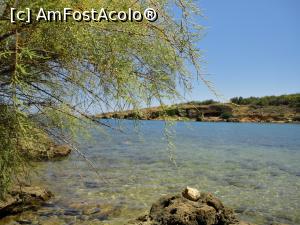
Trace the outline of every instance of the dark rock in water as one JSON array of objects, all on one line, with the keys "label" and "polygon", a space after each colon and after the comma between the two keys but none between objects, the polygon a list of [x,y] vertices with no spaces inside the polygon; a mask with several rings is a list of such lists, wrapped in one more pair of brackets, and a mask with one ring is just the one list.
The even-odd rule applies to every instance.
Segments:
[{"label": "dark rock in water", "polygon": [[277,223],[273,223],[271,224],[269,225],[287,225],[289,224]]},{"label": "dark rock in water", "polygon": [[83,214],[86,215],[90,215],[98,213],[101,211],[100,208],[96,207],[97,208],[92,207],[94,208],[88,208],[84,210],[83,209]]},{"label": "dark rock in water", "polygon": [[45,189],[40,187],[24,186],[22,187],[17,187],[12,190],[6,197],[5,200],[0,200],[0,218],[4,217],[8,215],[16,214],[27,210],[39,208],[43,202],[48,200],[52,196],[51,192],[50,192]]},{"label": "dark rock in water", "polygon": [[235,209],[235,212],[240,214],[244,213],[247,209],[247,207],[243,206],[238,207],[240,208]]},{"label": "dark rock in water", "polygon": [[18,220],[17,222],[20,224],[32,224],[32,222],[28,220]]},{"label": "dark rock in water", "polygon": [[76,216],[81,215],[81,212],[79,210],[73,209],[68,209],[66,210],[65,210],[63,214],[67,216]]},{"label": "dark rock in water", "polygon": [[[197,201],[187,199],[184,195],[166,196],[161,198],[155,203],[152,206],[149,214],[138,218],[135,220],[129,222],[128,224],[137,225],[249,225],[251,224],[238,220],[238,219],[232,210],[224,206],[221,201],[210,193],[202,193]],[[186,193],[185,189],[182,193]]]},{"label": "dark rock in water", "polygon": [[92,189],[95,188],[99,188],[99,184],[96,182],[86,181],[88,182],[84,182],[85,187],[88,188]]}]

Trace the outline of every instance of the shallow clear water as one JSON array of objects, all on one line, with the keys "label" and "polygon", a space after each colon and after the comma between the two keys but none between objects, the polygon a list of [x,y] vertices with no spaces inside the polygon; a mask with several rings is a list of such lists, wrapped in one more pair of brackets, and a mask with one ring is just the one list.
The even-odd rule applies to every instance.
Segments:
[{"label": "shallow clear water", "polygon": [[[212,192],[222,200],[226,205],[235,208],[241,218],[259,224],[270,224],[274,222],[281,222],[289,224],[300,224],[300,125],[276,124],[209,123],[183,122],[174,123],[168,130],[172,134],[170,138],[175,147],[168,150],[163,121],[142,121],[135,127],[133,121],[123,121],[121,125],[125,133],[108,130],[103,133],[96,130],[91,130],[93,140],[79,141],[81,149],[89,159],[93,161],[101,176],[96,175],[85,161],[74,154],[67,160],[55,162],[41,163],[35,168],[41,172],[32,180],[36,183],[42,183],[55,193],[56,197],[51,202],[36,213],[35,220],[59,219],[63,223],[72,223],[76,221],[81,225],[83,220],[90,224],[121,224],[148,211],[152,203],[165,194],[179,193],[186,185],[195,187],[202,191]],[[175,156],[177,167],[169,160],[170,156]],[[88,208],[95,212],[85,213]]]}]

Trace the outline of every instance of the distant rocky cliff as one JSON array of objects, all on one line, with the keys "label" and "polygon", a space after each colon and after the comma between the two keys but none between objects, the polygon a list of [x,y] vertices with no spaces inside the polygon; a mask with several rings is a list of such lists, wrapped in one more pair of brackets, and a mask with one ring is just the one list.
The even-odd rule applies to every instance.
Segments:
[{"label": "distant rocky cliff", "polygon": [[300,108],[283,105],[275,106],[242,105],[238,105],[230,103],[223,104],[219,103],[214,103],[209,105],[195,104],[183,104],[161,107],[146,108],[139,111],[133,111],[133,110],[118,112],[113,112],[96,115],[96,118],[107,119],[113,118],[124,119],[156,120],[178,120],[212,122],[258,122],[281,123],[300,123]]}]

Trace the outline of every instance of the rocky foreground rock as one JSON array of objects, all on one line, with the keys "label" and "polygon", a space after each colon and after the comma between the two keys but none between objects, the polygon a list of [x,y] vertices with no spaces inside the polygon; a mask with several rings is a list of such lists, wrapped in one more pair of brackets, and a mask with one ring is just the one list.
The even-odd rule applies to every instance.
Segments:
[{"label": "rocky foreground rock", "polygon": [[128,225],[197,225],[253,225],[253,224],[241,221],[237,218],[233,210],[223,205],[221,201],[210,193],[201,193],[197,190],[192,188],[187,187],[181,194],[173,196],[167,196],[160,198],[157,202],[153,204],[148,215],[140,217],[135,220],[129,222]]},{"label": "rocky foreground rock", "polygon": [[52,193],[43,188],[39,187],[27,186],[23,186],[21,187],[16,187],[11,190],[4,200],[0,200],[0,218],[10,215],[16,214],[27,210],[34,209],[38,208],[41,204],[42,203],[48,200],[52,195]]},{"label": "rocky foreground rock", "polygon": [[41,148],[41,149],[29,152],[26,157],[33,161],[40,161],[57,160],[62,159],[70,155],[71,151],[71,147],[68,145],[59,145],[51,143],[46,149]]}]

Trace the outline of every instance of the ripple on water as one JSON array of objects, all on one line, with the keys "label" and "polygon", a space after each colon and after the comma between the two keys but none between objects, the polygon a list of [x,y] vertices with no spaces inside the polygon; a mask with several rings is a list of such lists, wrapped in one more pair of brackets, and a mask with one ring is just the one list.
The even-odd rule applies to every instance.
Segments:
[{"label": "ripple on water", "polygon": [[85,161],[75,156],[71,156],[68,160],[41,164],[36,168],[41,175],[34,178],[35,182],[44,183],[57,195],[50,207],[46,205],[34,214],[36,220],[57,219],[70,222],[75,220],[92,224],[101,221],[107,224],[121,224],[128,220],[146,212],[154,201],[163,194],[178,193],[185,185],[193,186],[201,190],[211,192],[221,198],[224,203],[237,209],[237,213],[244,219],[259,224],[269,224],[275,222],[280,222],[290,224],[300,224],[300,217],[299,213],[300,205],[300,126],[294,125],[275,125],[216,123],[190,123],[185,127],[183,122],[173,125],[176,132],[173,138],[176,149],[172,150],[176,159],[177,167],[169,161],[171,153],[166,149],[167,145],[163,133],[164,123],[157,121],[145,121],[141,123],[139,136],[133,131],[131,122],[124,122],[123,127],[128,128],[128,132],[122,134],[107,130],[108,135],[102,135],[94,131],[90,132],[96,137],[93,144],[79,139],[83,150],[94,163],[101,177],[96,176]]}]

